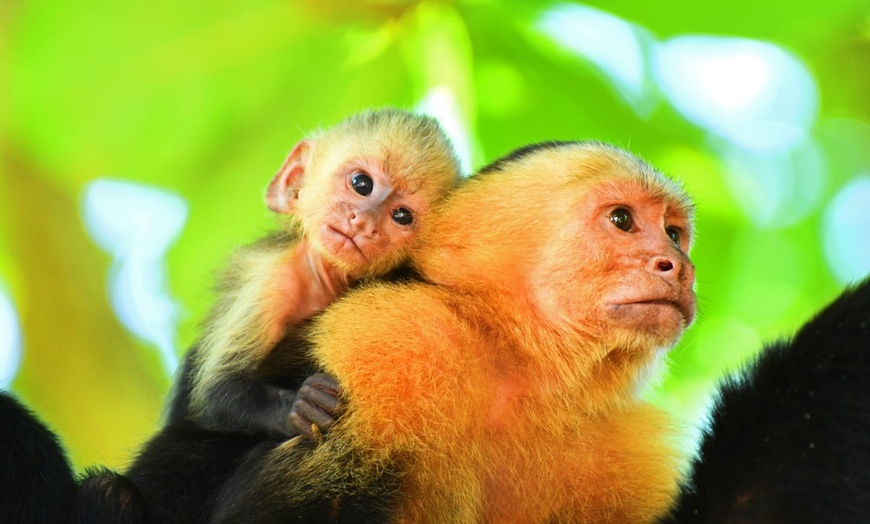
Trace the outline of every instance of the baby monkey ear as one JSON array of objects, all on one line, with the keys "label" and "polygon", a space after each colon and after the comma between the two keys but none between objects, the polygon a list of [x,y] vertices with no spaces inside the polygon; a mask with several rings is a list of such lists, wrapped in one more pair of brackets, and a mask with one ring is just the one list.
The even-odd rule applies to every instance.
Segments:
[{"label": "baby monkey ear", "polygon": [[308,140],[301,140],[291,151],[276,175],[272,179],[266,191],[266,202],[269,209],[275,213],[288,214],[295,212],[298,192],[302,185],[308,166],[311,150],[314,144]]}]

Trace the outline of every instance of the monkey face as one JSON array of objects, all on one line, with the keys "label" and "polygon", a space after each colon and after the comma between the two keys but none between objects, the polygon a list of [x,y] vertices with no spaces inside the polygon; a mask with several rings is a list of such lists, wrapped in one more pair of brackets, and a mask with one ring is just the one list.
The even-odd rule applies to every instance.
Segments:
[{"label": "monkey face", "polygon": [[[661,347],[672,344],[695,317],[694,268],[687,254],[691,239],[691,220],[680,201],[668,195],[651,190],[638,180],[605,181],[590,185],[577,195],[577,200],[559,215],[574,216],[573,226],[557,231],[545,248],[542,273],[551,277],[537,279],[539,304],[552,315],[578,322],[606,340],[624,340],[620,344]],[[570,248],[573,257],[558,256],[558,252],[567,253]]]},{"label": "monkey face", "polygon": [[638,195],[629,208],[620,204],[607,206],[599,220],[603,236],[608,239],[606,246],[608,256],[612,258],[613,270],[609,288],[603,295],[599,305],[605,318],[611,321],[615,329],[633,331],[661,340],[663,345],[671,345],[695,317],[694,267],[686,253],[689,244],[687,219],[673,212],[666,201]]},{"label": "monkey face", "polygon": [[407,252],[418,231],[420,220],[427,213],[431,204],[443,197],[459,177],[458,163],[446,136],[433,118],[402,111],[386,109],[361,113],[343,121],[334,128],[316,137],[303,140],[295,146],[270,184],[266,196],[267,205],[274,212],[293,215],[296,223],[314,250],[352,277],[383,273],[395,267],[407,257]]},{"label": "monkey face", "polygon": [[297,213],[304,224],[315,224],[314,228],[306,231],[313,247],[352,276],[381,273],[397,265],[407,255],[407,249],[416,235],[420,218],[428,211],[429,203],[424,194],[410,187],[402,177],[389,175],[381,162],[371,157],[355,159],[335,167],[329,182],[303,186],[298,193]]}]

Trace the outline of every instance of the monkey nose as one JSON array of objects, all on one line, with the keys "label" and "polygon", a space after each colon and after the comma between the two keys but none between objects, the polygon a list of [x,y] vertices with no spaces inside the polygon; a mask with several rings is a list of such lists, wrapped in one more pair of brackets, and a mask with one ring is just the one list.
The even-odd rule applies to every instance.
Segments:
[{"label": "monkey nose", "polygon": [[694,282],[694,266],[686,257],[674,255],[669,256],[652,256],[647,267],[650,272],[667,280]]},{"label": "monkey nose", "polygon": [[354,233],[363,235],[369,237],[376,235],[377,231],[376,222],[374,218],[365,213],[359,213],[351,212],[349,216],[349,222]]},{"label": "monkey nose", "polygon": [[682,262],[675,257],[661,256],[653,256],[650,261],[648,268],[650,272],[667,279],[678,279],[682,271]]},{"label": "monkey nose", "polygon": [[656,263],[656,268],[658,271],[665,272],[671,271],[674,267],[673,263],[667,259],[659,259]]}]

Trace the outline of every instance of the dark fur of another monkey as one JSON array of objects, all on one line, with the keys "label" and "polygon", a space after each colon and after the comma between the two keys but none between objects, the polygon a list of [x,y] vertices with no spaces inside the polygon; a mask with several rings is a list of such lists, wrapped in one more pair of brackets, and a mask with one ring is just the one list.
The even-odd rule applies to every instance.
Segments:
[{"label": "dark fur of another monkey", "polygon": [[685,482],[676,505],[662,524],[826,523],[864,523],[870,521],[870,335],[870,278],[847,290],[791,336],[766,346],[744,371],[723,383],[690,476]]}]

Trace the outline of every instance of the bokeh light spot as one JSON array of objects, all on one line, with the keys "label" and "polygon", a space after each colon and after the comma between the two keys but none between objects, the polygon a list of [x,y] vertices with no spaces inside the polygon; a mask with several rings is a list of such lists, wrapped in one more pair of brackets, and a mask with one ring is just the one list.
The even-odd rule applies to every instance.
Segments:
[{"label": "bokeh light spot", "polygon": [[743,38],[704,36],[679,36],[666,41],[657,47],[655,70],[657,81],[674,107],[692,122],[742,147],[766,151],[787,148],[805,138],[807,128],[814,122],[818,106],[818,94],[815,81],[805,66],[791,54],[773,44]]},{"label": "bokeh light spot", "polygon": [[640,115],[646,115],[654,104],[647,80],[647,68],[644,58],[644,33],[640,28],[612,14],[587,6],[575,4],[559,4],[543,13],[536,23],[536,27],[562,47],[587,59],[603,72],[613,83],[618,92]]},{"label": "bokeh light spot", "polygon": [[856,178],[846,185],[831,201],[826,211],[822,226],[822,234],[826,259],[837,279],[844,284],[855,283],[870,275],[870,175],[865,174]]},{"label": "bokeh light spot", "polygon": [[21,333],[17,313],[9,297],[0,290],[0,388],[8,388],[14,379],[20,365],[22,348]]},{"label": "bokeh light spot", "polygon": [[102,179],[93,182],[86,188],[83,207],[84,220],[87,230],[98,244],[113,256],[108,285],[111,303],[122,324],[137,336],[156,346],[166,371],[172,373],[178,364],[174,341],[176,336],[179,308],[169,294],[166,276],[165,253],[181,231],[187,217],[188,207],[184,198],[164,190],[125,181]]},{"label": "bokeh light spot", "polygon": [[805,218],[819,207],[824,195],[823,190],[828,174],[827,164],[820,147],[812,140],[797,142],[784,149],[764,152],[746,148],[721,140],[713,140],[713,149],[718,151],[725,167],[724,178],[736,200],[753,223],[757,226],[770,229],[778,229],[794,225]]},{"label": "bokeh light spot", "polygon": [[437,119],[452,142],[460,162],[460,166],[463,174],[470,174],[472,162],[471,142],[458,105],[455,97],[449,88],[442,86],[438,86],[430,90],[416,105],[416,111],[433,117]]}]

